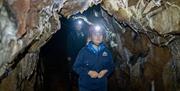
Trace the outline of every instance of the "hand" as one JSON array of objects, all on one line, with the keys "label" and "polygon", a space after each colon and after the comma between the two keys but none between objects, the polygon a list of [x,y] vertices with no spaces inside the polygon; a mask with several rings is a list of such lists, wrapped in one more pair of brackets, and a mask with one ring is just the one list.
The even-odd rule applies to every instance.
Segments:
[{"label": "hand", "polygon": [[98,77],[98,73],[95,71],[89,71],[88,74],[91,78],[97,78]]},{"label": "hand", "polygon": [[108,71],[109,70],[103,70],[99,72],[98,77],[98,78],[102,78]]}]

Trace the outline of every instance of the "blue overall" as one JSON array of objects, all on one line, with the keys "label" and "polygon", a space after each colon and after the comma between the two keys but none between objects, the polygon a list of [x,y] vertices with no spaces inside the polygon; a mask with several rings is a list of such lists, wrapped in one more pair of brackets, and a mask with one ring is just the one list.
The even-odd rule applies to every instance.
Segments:
[{"label": "blue overall", "polygon": [[[107,78],[112,72],[114,68],[114,65],[111,53],[110,52],[105,46],[103,43],[100,44],[96,50],[94,47],[92,42],[89,42],[88,45],[87,45],[81,49],[79,53],[73,66],[73,70],[79,75],[79,90],[82,91],[107,91]],[[88,74],[89,71],[91,70],[95,71],[99,73],[102,69],[103,70],[106,69],[109,71],[105,74],[105,76],[101,78],[91,78]]]}]

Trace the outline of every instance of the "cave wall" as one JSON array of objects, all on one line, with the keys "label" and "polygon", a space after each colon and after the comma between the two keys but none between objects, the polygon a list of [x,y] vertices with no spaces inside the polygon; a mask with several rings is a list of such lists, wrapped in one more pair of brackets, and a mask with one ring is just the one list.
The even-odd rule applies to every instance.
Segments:
[{"label": "cave wall", "polygon": [[178,72],[179,66],[179,43],[178,45],[179,37],[179,24],[180,16],[179,18],[180,13],[179,8],[179,1],[165,1],[157,2],[161,0],[152,1],[140,0],[136,2],[129,0],[129,4],[126,0],[115,0],[114,2],[110,0],[106,0],[102,2],[102,8],[108,12],[107,13],[115,17],[114,20],[109,17],[104,12],[104,16],[106,20],[107,24],[109,28],[116,36],[110,40],[110,43],[117,44],[112,49],[115,55],[116,69],[112,79],[111,80],[113,84],[110,89],[114,91],[120,90],[131,91],[177,91],[179,90],[179,70]]},{"label": "cave wall", "polygon": [[60,24],[58,10],[59,7],[55,7],[55,3],[51,1],[47,0],[41,1],[43,0],[1,0],[0,3],[0,15],[1,19],[0,24],[0,82],[0,91],[34,91],[35,86],[37,77],[37,65],[39,57],[38,55],[39,53],[40,47],[45,44],[54,33],[59,29],[60,29]]},{"label": "cave wall", "polygon": [[106,22],[106,26],[108,26],[108,32],[110,36],[107,40],[107,42],[112,49],[116,65],[115,71],[110,80],[111,85],[110,86],[111,90],[116,91],[119,89],[132,91],[145,91],[149,90],[166,91],[176,91],[180,90],[180,26],[180,0],[108,0],[0,0],[0,71],[0,91],[33,91],[39,80],[38,75],[38,55],[40,47],[45,44],[52,35],[61,27],[60,24],[59,17],[64,16],[68,18],[76,13],[85,11],[85,10],[94,5],[100,4],[102,8],[102,14]]}]

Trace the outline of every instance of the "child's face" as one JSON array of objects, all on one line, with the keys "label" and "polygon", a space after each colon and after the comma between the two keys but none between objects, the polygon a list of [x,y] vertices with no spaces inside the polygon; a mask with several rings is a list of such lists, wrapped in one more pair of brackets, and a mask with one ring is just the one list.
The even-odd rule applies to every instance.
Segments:
[{"label": "child's face", "polygon": [[99,45],[103,40],[103,35],[101,34],[98,35],[94,34],[91,36],[92,41],[95,45]]}]

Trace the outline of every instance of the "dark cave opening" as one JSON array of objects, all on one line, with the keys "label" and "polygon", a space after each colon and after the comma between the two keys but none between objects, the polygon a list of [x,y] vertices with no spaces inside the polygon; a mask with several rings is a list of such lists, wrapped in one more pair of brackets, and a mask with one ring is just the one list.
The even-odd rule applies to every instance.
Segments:
[{"label": "dark cave opening", "polygon": [[[61,24],[61,29],[57,31],[47,43],[41,48],[40,53],[40,60],[43,61],[39,63],[44,65],[42,65],[43,75],[43,91],[78,91],[77,81],[71,78],[70,76],[72,65],[68,60],[68,40],[68,36],[74,29],[76,25],[77,20],[81,20],[83,21],[82,30],[86,32],[86,36],[85,34],[86,40],[88,36],[88,30],[89,24],[83,20],[81,19],[75,19],[71,17],[68,19],[64,17],[62,17],[60,18]],[[100,13],[96,13],[99,12],[100,12],[100,5],[98,5],[90,8],[83,13],[81,14],[79,13],[73,16],[84,16],[87,18],[92,19],[89,21],[94,22],[95,22],[102,18],[103,17],[96,15]],[[73,47],[77,47],[79,45],[77,45]],[[78,54],[77,52],[76,54]]]},{"label": "dark cave opening", "polygon": [[[44,69],[44,73],[43,77],[44,81],[43,88],[48,91],[56,91],[55,88],[59,87],[55,85],[57,85],[61,86],[63,83],[66,86],[68,79],[68,61],[66,59],[67,55],[66,54],[66,38],[67,32],[63,26],[60,30],[52,36],[48,43],[41,48],[40,57],[41,58],[42,58]],[[67,21],[66,19],[65,21]]]}]

